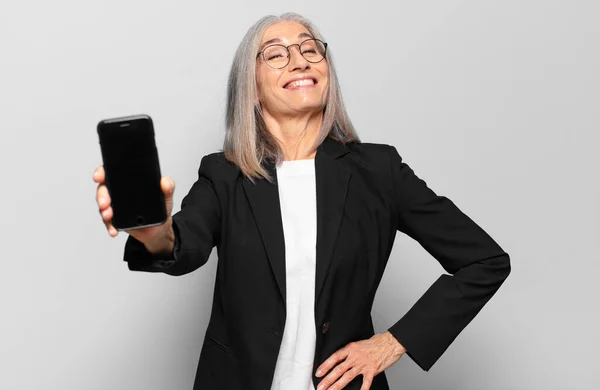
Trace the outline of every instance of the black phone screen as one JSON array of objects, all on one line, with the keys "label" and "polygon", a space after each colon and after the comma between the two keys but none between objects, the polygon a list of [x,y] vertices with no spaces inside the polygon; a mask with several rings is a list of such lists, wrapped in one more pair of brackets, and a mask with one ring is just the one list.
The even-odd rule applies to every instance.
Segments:
[{"label": "black phone screen", "polygon": [[105,183],[109,192],[113,214],[112,222],[114,227],[121,230],[157,225],[165,222],[167,217],[164,196],[160,186],[160,180],[161,176],[157,150],[155,144],[153,124],[149,116],[141,116],[104,120],[97,125],[105,172]]}]

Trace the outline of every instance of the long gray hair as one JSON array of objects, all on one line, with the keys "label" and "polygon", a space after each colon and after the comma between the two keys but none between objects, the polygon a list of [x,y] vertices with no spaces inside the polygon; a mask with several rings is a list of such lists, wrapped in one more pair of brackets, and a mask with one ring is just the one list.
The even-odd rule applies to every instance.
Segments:
[{"label": "long gray hair", "polygon": [[[262,18],[248,30],[236,51],[228,80],[226,122],[226,133],[223,150],[227,160],[237,165],[244,174],[252,181],[256,178],[272,179],[263,165],[264,159],[271,159],[278,165],[283,159],[283,152],[277,141],[268,131],[262,116],[260,105],[255,104],[257,96],[256,71],[256,57],[264,31],[270,26],[281,21],[293,21],[301,24],[317,39],[324,40],[317,28],[307,19],[296,13],[285,13],[280,16],[269,15]],[[319,146],[327,136],[341,142],[360,142],[344,106],[341,91],[329,49],[326,54],[329,80],[327,94],[320,131],[312,150]]]}]

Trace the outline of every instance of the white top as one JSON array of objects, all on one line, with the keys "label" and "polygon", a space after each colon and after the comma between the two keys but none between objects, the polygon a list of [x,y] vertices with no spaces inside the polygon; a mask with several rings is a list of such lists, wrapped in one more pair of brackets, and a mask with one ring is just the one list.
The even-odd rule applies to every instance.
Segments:
[{"label": "white top", "polygon": [[277,177],[285,244],[286,290],[286,321],[271,390],[314,390],[312,379],[314,357],[316,341],[314,310],[315,277],[316,269],[316,188],[314,159],[304,160],[285,161],[277,169]]}]

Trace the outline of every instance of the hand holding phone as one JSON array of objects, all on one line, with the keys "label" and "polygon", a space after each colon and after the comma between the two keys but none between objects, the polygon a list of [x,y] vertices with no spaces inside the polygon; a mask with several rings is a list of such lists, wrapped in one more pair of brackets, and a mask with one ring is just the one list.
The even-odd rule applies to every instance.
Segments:
[{"label": "hand holding phone", "polygon": [[154,140],[154,132],[151,119],[147,114],[129,117],[115,118],[102,121],[98,124],[98,132],[104,165],[94,171],[94,181],[99,183],[96,196],[100,212],[110,235],[114,237],[118,234],[118,230],[124,230],[145,244],[169,240],[160,240],[167,232],[172,236],[171,218],[174,182],[168,177],[161,178],[158,156]]},{"label": "hand holding phone", "polygon": [[[103,221],[110,236],[114,237],[118,235],[118,230],[112,225],[113,212],[110,195],[105,184],[105,172],[103,166],[98,166],[93,174],[93,179],[98,185],[96,195],[96,201]],[[169,219],[172,212],[173,204],[173,195],[175,187],[175,182],[169,177],[165,176],[161,178],[160,184],[165,198],[165,206]],[[134,229],[126,231],[140,241],[144,243],[157,236],[157,234],[164,225]]]}]

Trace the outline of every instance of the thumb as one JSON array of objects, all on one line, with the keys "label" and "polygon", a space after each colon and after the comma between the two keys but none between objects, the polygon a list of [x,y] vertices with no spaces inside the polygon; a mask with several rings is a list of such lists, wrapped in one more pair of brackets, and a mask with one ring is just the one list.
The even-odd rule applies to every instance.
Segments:
[{"label": "thumb", "polygon": [[161,183],[160,181],[161,188],[166,198],[171,198],[173,195],[175,188],[175,184],[173,180],[169,177],[166,177],[166,176],[161,178]]}]

